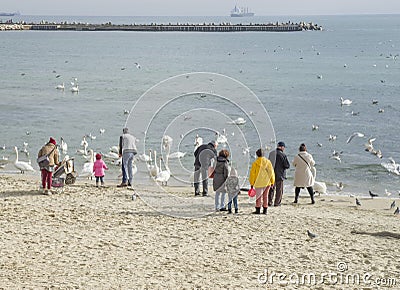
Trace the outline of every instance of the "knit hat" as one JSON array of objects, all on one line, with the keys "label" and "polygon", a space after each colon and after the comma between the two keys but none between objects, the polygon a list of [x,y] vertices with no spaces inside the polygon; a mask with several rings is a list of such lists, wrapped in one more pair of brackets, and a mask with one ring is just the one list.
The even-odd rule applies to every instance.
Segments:
[{"label": "knit hat", "polygon": [[56,145],[56,140],[52,137],[50,137],[49,143],[51,143],[55,145]]},{"label": "knit hat", "polygon": [[124,128],[123,129],[123,134],[127,134],[129,131],[130,130],[126,127]]},{"label": "knit hat", "polygon": [[96,157],[97,160],[101,159],[102,156],[99,152],[98,154],[97,152]]}]

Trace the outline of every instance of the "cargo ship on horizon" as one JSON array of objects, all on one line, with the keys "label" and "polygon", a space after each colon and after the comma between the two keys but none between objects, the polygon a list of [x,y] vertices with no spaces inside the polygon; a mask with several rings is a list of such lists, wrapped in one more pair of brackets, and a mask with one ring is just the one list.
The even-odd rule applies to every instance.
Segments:
[{"label": "cargo ship on horizon", "polygon": [[11,16],[18,16],[21,14],[18,12],[8,13],[4,12],[0,12],[0,16],[8,16],[6,17]]}]

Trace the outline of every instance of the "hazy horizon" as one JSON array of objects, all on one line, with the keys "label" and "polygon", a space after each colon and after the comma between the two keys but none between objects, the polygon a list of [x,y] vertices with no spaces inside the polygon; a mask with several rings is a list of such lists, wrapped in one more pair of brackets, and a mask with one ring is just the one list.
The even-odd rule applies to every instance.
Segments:
[{"label": "hazy horizon", "polygon": [[279,2],[269,3],[264,0],[240,1],[226,1],[222,0],[217,2],[214,0],[193,1],[177,0],[163,1],[157,0],[147,0],[146,2],[134,0],[115,0],[111,1],[81,0],[58,1],[50,0],[30,0],[8,1],[0,0],[0,12],[19,12],[23,15],[43,15],[66,16],[227,16],[235,5],[242,7],[247,7],[258,16],[301,15],[352,15],[375,14],[400,14],[400,1],[396,0],[385,0],[377,2],[373,2],[362,0],[344,0],[330,1],[310,0],[306,2],[290,0]]}]

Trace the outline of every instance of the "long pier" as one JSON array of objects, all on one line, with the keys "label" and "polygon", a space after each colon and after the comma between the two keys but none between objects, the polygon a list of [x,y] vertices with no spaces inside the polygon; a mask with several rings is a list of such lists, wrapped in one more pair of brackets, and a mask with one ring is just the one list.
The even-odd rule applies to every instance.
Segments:
[{"label": "long pier", "polygon": [[8,23],[4,24],[0,24],[0,30],[40,30],[63,31],[122,31],[145,32],[289,32],[309,30],[322,30],[322,27],[316,24],[303,22],[297,23],[279,23],[253,24],[239,24],[223,23],[217,24],[213,23],[193,24],[188,23],[184,24],[179,23],[173,24],[157,24],[153,23],[149,24],[112,24],[111,22],[103,24],[73,23],[46,23],[35,24],[17,23],[19,24]]}]

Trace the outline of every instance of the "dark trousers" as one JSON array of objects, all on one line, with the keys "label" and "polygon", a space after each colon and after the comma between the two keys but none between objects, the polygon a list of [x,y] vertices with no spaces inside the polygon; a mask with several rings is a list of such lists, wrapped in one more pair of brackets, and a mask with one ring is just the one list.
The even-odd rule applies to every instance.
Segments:
[{"label": "dark trousers", "polygon": [[200,192],[200,174],[202,178],[203,194],[203,195],[208,193],[208,168],[201,167],[199,166],[195,166],[194,179],[195,194],[199,194]]},{"label": "dark trousers", "polygon": [[272,206],[273,202],[274,195],[275,193],[275,197],[274,206],[280,206],[281,204],[283,193],[283,180],[276,180],[275,183],[276,184],[272,187],[271,188],[269,192],[269,198],[268,200],[269,206]]},{"label": "dark trousers", "polygon": [[[309,187],[307,187],[308,192],[310,196],[312,203],[314,203],[314,194],[313,187],[311,186]],[[301,187],[296,187],[295,190],[295,202],[299,201],[298,200],[299,195],[300,193]]]},{"label": "dark trousers", "polygon": [[94,177],[96,178],[96,185],[99,181],[99,179],[102,185],[104,182],[104,176],[98,176]]}]

